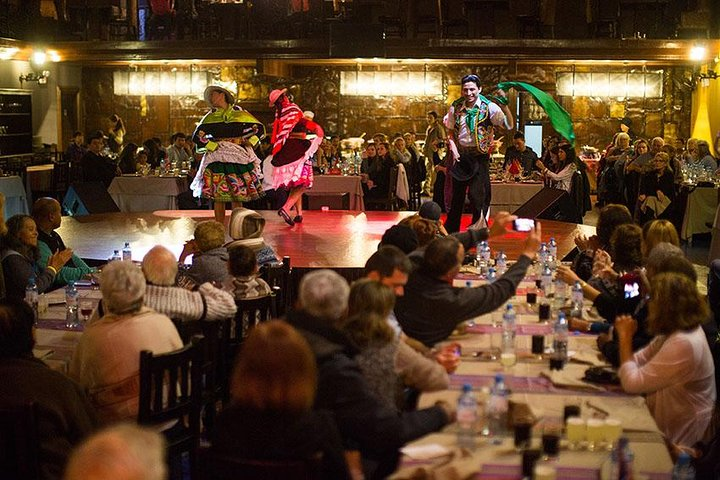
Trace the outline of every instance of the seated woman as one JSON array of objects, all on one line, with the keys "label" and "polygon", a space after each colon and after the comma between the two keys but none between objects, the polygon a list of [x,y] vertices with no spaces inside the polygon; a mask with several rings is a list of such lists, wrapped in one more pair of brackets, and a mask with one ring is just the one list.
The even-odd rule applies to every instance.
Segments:
[{"label": "seated woman", "polygon": [[596,229],[596,235],[592,236],[588,238],[583,235],[576,236],[575,243],[580,252],[573,261],[572,270],[577,274],[580,279],[585,281],[589,280],[592,275],[592,269],[596,252],[600,250],[608,251],[610,246],[610,240],[613,233],[618,226],[633,223],[632,216],[629,211],[624,205],[614,204],[610,204],[603,207],[599,213]]},{"label": "seated woman", "polygon": [[229,258],[227,266],[232,278],[227,281],[224,286],[224,290],[232,293],[236,301],[261,297],[270,295],[271,289],[267,282],[258,276],[258,265],[256,255],[252,249],[243,245],[238,245],[228,249]]},{"label": "seated woman", "polygon": [[643,242],[642,246],[643,254],[643,258],[647,258],[654,247],[661,243],[668,243],[679,247],[680,243],[679,236],[675,227],[669,220],[653,220],[644,224],[642,230]]},{"label": "seated woman", "polygon": [[227,269],[228,255],[227,249],[223,246],[225,242],[225,228],[223,224],[212,220],[199,223],[195,230],[193,239],[187,241],[184,246],[179,259],[179,263],[183,264],[188,255],[192,255],[192,265],[184,272],[192,281],[199,285],[206,282],[216,282],[221,284],[228,280],[229,274]]},{"label": "seated woman", "polygon": [[374,161],[369,161],[368,166],[368,183],[367,181],[368,190],[365,196],[372,199],[382,199],[387,197],[390,190],[390,174],[395,165],[389,153],[389,143],[383,142],[376,146],[378,155]]},{"label": "seated woman", "polygon": [[38,232],[34,219],[27,215],[15,215],[6,221],[7,231],[2,240],[2,250],[0,254],[6,291],[6,298],[11,299],[23,299],[25,295],[25,290],[31,278],[34,279],[40,293],[50,289],[57,273],[68,261],[72,256],[72,249],[67,249],[56,252],[50,256],[45,269],[40,269],[37,261],[39,257],[38,243]]},{"label": "seated woman", "polygon": [[136,173],[136,155],[138,148],[137,144],[129,143],[124,146],[121,152],[118,157],[118,167],[123,174],[132,174]]},{"label": "seated woman", "polygon": [[343,329],[348,336],[360,348],[360,352],[356,357],[370,390],[389,407],[399,409],[403,406],[402,395],[404,385],[422,391],[433,391],[447,388],[449,384],[448,374],[441,364],[418,353],[404,341],[397,337],[387,320],[394,306],[395,295],[391,288],[374,280],[362,279],[353,283],[350,292],[348,311],[349,318]]},{"label": "seated woman", "polygon": [[230,389],[231,400],[218,419],[213,433],[212,452],[225,456],[240,459],[281,461],[313,459],[318,453],[322,454],[322,478],[343,479],[350,478],[344,457],[342,441],[332,417],[324,412],[312,410],[317,388],[317,368],[313,354],[305,339],[291,326],[283,321],[274,320],[257,326],[247,338],[237,358]]},{"label": "seated woman", "polygon": [[615,330],[619,338],[621,367],[619,373],[623,389],[630,394],[646,394],[648,406],[658,426],[670,442],[685,445],[692,445],[704,439],[712,418],[716,396],[713,359],[701,324],[707,320],[709,311],[694,282],[684,276],[670,273],[663,273],[653,278],[651,285],[653,296],[648,305],[648,323],[650,331],[657,336],[648,346],[633,355],[632,338],[638,326],[633,318],[626,315],[618,317],[615,323]]},{"label": "seated woman", "polygon": [[547,167],[539,160],[536,161],[536,166],[542,173],[545,180],[545,184],[551,188],[561,189],[570,193],[573,176],[577,170],[576,159],[576,155],[572,146],[568,144],[564,144],[554,148],[552,159],[557,161],[551,167]]},{"label": "seated woman", "polygon": [[664,218],[664,214],[671,212],[669,208],[674,198],[674,174],[669,167],[669,157],[667,153],[658,151],[653,160],[655,168],[641,176],[639,187],[638,204],[636,212],[639,223],[643,224],[646,222],[655,218]]}]

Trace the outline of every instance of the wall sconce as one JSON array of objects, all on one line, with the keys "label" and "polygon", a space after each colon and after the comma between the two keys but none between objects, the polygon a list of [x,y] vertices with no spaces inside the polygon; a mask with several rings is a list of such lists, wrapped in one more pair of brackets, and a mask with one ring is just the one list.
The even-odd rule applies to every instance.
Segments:
[{"label": "wall sconce", "polygon": [[23,75],[19,75],[19,79],[22,89],[23,82],[36,82],[40,85],[46,85],[48,81],[50,75],[50,71],[44,70],[39,73],[33,72]]}]

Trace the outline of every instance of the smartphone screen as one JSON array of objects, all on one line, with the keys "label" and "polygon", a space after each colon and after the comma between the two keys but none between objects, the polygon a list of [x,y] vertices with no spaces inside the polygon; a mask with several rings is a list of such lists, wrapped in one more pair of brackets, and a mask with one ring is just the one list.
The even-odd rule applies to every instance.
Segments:
[{"label": "smartphone screen", "polygon": [[629,299],[638,297],[641,293],[640,288],[640,279],[638,275],[634,274],[626,274],[621,277],[621,282],[625,299]]},{"label": "smartphone screen", "polygon": [[513,221],[513,228],[515,231],[526,232],[531,231],[535,226],[535,222],[533,219],[525,218],[519,218]]}]

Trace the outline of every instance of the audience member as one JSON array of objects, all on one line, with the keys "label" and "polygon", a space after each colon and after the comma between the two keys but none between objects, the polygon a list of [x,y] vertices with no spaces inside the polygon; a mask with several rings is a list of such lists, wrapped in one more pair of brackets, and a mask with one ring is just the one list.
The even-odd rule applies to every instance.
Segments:
[{"label": "audience member", "polygon": [[400,249],[403,253],[408,254],[414,251],[418,246],[418,239],[414,230],[408,226],[404,225],[394,225],[386,230],[381,238],[379,247],[390,245],[394,246]]},{"label": "audience member", "polygon": [[40,257],[38,245],[38,232],[35,222],[32,217],[25,215],[16,215],[7,220],[7,231],[2,240],[2,250],[0,254],[6,291],[6,297],[10,299],[23,299],[25,295],[25,290],[30,280],[34,279],[40,293],[44,292],[50,289],[58,272],[72,256],[72,250],[66,249],[56,252],[49,257],[45,268],[41,269],[38,261]]},{"label": "audience member", "polygon": [[439,429],[452,420],[453,412],[449,405],[443,402],[433,407],[417,411],[398,414],[396,410],[385,406],[371,393],[354,358],[358,351],[340,330],[347,312],[349,288],[346,281],[338,274],[329,270],[317,270],[305,275],[300,282],[298,301],[298,309],[289,313],[288,320],[308,340],[318,363],[318,389],[315,405],[316,409],[327,409],[333,412],[340,432],[347,446],[351,445],[360,449],[366,470],[366,478],[383,478],[394,470],[398,460],[398,449],[407,442]]},{"label": "audience member", "polygon": [[[433,111],[428,111],[426,117],[428,125],[425,134],[425,139],[423,149],[423,155],[426,160],[426,166],[427,172],[423,189],[423,195],[428,196],[434,196],[433,189],[436,182],[436,178],[434,166],[438,164],[440,160],[438,156],[436,164],[435,158],[439,147],[438,143],[443,144],[447,135],[443,126],[437,120],[437,112]],[[443,179],[439,184],[440,191],[443,191],[444,177],[443,173]]]},{"label": "audience member", "polygon": [[697,150],[695,158],[695,164],[701,166],[705,171],[710,173],[710,174],[714,173],[717,168],[717,161],[710,151],[710,147],[708,142],[704,140],[697,140]]},{"label": "audience member", "polygon": [[[61,205],[56,199],[45,197],[34,201],[32,213],[38,232],[38,240],[37,244],[39,255],[37,262],[39,268],[44,270],[48,266],[48,261],[54,253],[67,249],[60,235],[55,230],[61,227],[62,218]],[[61,267],[54,279],[53,286],[63,286],[70,281],[76,281],[97,270],[89,267],[80,257],[73,253],[71,257],[65,265]]]},{"label": "audience member", "polygon": [[546,167],[540,160],[536,160],[536,168],[542,172],[547,187],[564,190],[570,193],[572,186],[572,182],[573,176],[577,170],[577,158],[574,150],[572,146],[568,144],[565,144],[555,147],[552,165]]},{"label": "audience member", "polygon": [[670,442],[685,445],[692,445],[705,439],[712,418],[716,396],[713,360],[705,335],[700,325],[708,319],[709,313],[707,305],[698,292],[695,283],[685,276],[669,273],[663,273],[654,277],[651,284],[653,295],[648,304],[648,325],[650,332],[656,336],[648,346],[633,355],[632,338],[637,328],[636,320],[627,315],[618,317],[615,323],[615,331],[619,339],[620,360],[621,364],[619,374],[623,388],[629,394],[647,394],[648,406],[658,426]]},{"label": "audience member", "polygon": [[642,235],[643,239],[642,248],[643,257],[647,258],[657,244],[666,242],[679,247],[680,243],[677,231],[672,223],[667,220],[653,220],[642,226]]},{"label": "audience member", "polygon": [[538,158],[537,154],[531,148],[526,145],[524,133],[517,131],[513,137],[513,145],[507,148],[503,165],[503,169],[508,170],[515,164],[516,165],[511,172],[515,175],[529,175],[537,168],[536,165]]},{"label": "audience member", "polygon": [[118,157],[118,167],[122,174],[134,174],[138,172],[138,163],[136,157],[138,150],[138,146],[134,143],[128,143],[123,148]]},{"label": "audience member", "polygon": [[228,249],[229,257],[227,267],[232,277],[224,286],[225,290],[232,293],[236,300],[245,300],[269,295],[273,292],[267,282],[258,276],[258,267],[256,255],[251,248],[243,245],[239,245]]},{"label": "audience member", "polygon": [[421,391],[431,391],[445,389],[449,384],[449,378],[444,368],[436,361],[426,358],[397,337],[387,320],[395,304],[395,294],[391,288],[372,279],[362,279],[353,283],[350,289],[348,319],[343,328],[348,337],[359,347],[360,352],[355,358],[361,369],[370,390],[390,408],[403,409],[403,386],[411,387]]},{"label": "audience member", "polygon": [[73,138],[70,144],[65,152],[64,158],[65,162],[68,162],[72,164],[80,163],[82,159],[86,152],[86,148],[84,144],[84,134],[80,131],[75,131],[73,134]]},{"label": "audience member", "polygon": [[129,262],[115,261],[108,264],[103,270],[101,278],[102,303],[106,312],[100,319],[88,323],[79,341],[69,369],[70,376],[79,382],[87,391],[102,420],[106,422],[135,419],[137,415],[139,395],[139,355],[142,350],[149,350],[156,354],[165,353],[181,348],[183,344],[175,327],[168,317],[144,306],[146,283],[140,268]]},{"label": "audience member", "polygon": [[231,295],[207,282],[200,285],[196,292],[177,286],[178,265],[174,254],[164,246],[154,246],[144,257],[142,263],[142,270],[147,284],[144,299],[145,306],[150,308],[173,319],[184,321],[206,320],[211,321],[220,320],[234,316],[237,310],[235,302]]},{"label": "audience member", "polygon": [[311,410],[316,396],[318,379],[316,362],[308,343],[293,327],[279,320],[273,320],[256,326],[246,339],[238,356],[231,380],[229,406],[225,408],[218,419],[213,435],[212,450],[227,457],[255,460],[295,460],[310,459],[322,453],[322,478],[337,479],[350,478],[344,456],[342,440],[331,415],[323,410]]},{"label": "audience member", "polygon": [[590,279],[592,275],[592,269],[596,252],[600,250],[609,250],[610,238],[617,227],[624,224],[633,224],[633,217],[625,205],[615,204],[609,204],[600,209],[598,218],[595,235],[588,238],[581,234],[577,235],[574,241],[580,252],[573,261],[572,269],[578,276],[582,280],[586,281]]},{"label": "audience member", "polygon": [[0,377],[4,385],[0,390],[0,404],[5,406],[14,405],[25,405],[31,402],[35,404],[37,416],[38,457],[38,468],[41,480],[60,479],[68,457],[73,446],[77,444],[94,429],[96,423],[94,411],[80,386],[61,374],[51,369],[39,359],[34,358],[32,350],[35,342],[33,329],[34,315],[29,306],[23,301],[13,300],[0,303]]},{"label": "audience member", "polygon": [[181,164],[185,162],[190,162],[191,156],[186,146],[186,135],[180,131],[171,136],[171,145],[166,149],[168,162],[169,163],[180,168]]},{"label": "audience member", "polygon": [[118,168],[109,159],[102,155],[106,138],[103,132],[99,130],[91,134],[88,138],[88,149],[80,161],[82,168],[82,177],[84,182],[101,182],[107,189],[116,175],[120,173]]},{"label": "audience member", "polygon": [[280,262],[275,250],[264,241],[263,234],[266,222],[263,216],[253,210],[241,207],[233,209],[228,229],[230,237],[234,240],[226,245],[227,249],[242,245],[251,248],[256,256],[257,262],[259,266]]},{"label": "audience member", "polygon": [[167,480],[167,469],[165,461],[165,440],[161,434],[151,429],[130,424],[118,424],[97,433],[86,440],[74,451],[69,461],[63,480]]},{"label": "audience member", "polygon": [[525,241],[522,253],[515,264],[509,268],[507,272],[493,283],[476,288],[459,288],[453,286],[453,279],[459,272],[466,250],[457,238],[450,236],[433,240],[426,249],[421,267],[411,273],[403,297],[399,298],[395,310],[399,323],[406,334],[422,342],[427,346],[431,346],[446,339],[460,323],[498,308],[515,294],[517,286],[524,276],[534,257],[540,244],[541,227],[538,222]]},{"label": "audience member", "polygon": [[228,280],[229,274],[227,268],[228,255],[227,248],[223,245],[225,241],[225,228],[222,223],[215,221],[206,221],[198,224],[195,229],[194,238],[186,242],[178,262],[183,265],[187,256],[192,255],[192,265],[186,270],[186,274],[196,283],[215,282],[222,284]]},{"label": "audience member", "polygon": [[655,218],[666,218],[671,210],[669,208],[675,196],[674,175],[669,166],[669,155],[663,152],[658,152],[653,159],[653,168],[642,175],[639,186],[638,205],[636,212],[636,216],[641,224]]},{"label": "audience member", "polygon": [[368,182],[362,185],[367,189],[365,196],[378,199],[386,198],[390,190],[390,176],[392,168],[395,168],[394,162],[389,153],[390,147],[386,141],[378,144],[376,142],[377,156],[374,160],[370,159],[368,163]]}]

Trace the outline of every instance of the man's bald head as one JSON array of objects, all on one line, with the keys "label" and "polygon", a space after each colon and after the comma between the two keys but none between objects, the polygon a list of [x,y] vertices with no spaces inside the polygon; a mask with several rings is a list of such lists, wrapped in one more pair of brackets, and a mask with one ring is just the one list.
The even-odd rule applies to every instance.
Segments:
[{"label": "man's bald head", "polygon": [[39,229],[45,231],[50,231],[59,227],[61,220],[61,208],[59,203],[56,199],[48,197],[43,197],[34,202],[32,210],[32,215]]},{"label": "man's bald head", "polygon": [[171,286],[175,285],[178,269],[177,260],[174,254],[170,250],[163,246],[158,245],[149,250],[143,259],[142,264],[142,270],[147,282],[155,285],[166,286]]}]

